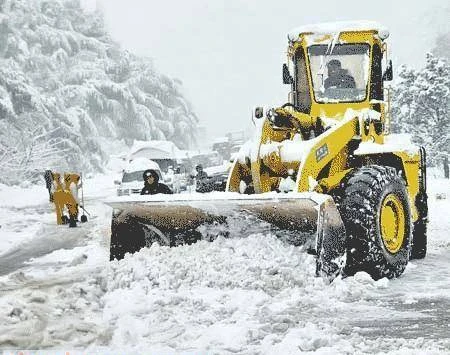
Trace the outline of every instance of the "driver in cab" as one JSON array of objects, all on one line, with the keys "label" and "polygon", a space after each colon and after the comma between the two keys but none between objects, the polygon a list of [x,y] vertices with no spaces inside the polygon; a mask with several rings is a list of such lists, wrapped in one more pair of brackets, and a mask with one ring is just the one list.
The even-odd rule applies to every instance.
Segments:
[{"label": "driver in cab", "polygon": [[328,72],[328,76],[324,83],[325,89],[332,88],[336,88],[340,89],[345,88],[354,88],[356,87],[354,78],[350,75],[346,69],[342,69],[340,60],[334,59],[327,63]]}]

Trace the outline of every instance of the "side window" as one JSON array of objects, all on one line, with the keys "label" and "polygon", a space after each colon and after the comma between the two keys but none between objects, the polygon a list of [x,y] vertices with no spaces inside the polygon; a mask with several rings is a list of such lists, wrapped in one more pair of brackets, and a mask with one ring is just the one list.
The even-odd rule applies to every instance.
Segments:
[{"label": "side window", "polygon": [[383,91],[382,68],[382,54],[381,49],[379,45],[375,44],[373,47],[373,53],[372,57],[373,57],[371,77],[370,94],[370,99],[380,100],[384,99]]},{"label": "side window", "polygon": [[308,114],[310,113],[311,105],[311,100],[308,81],[306,64],[304,51],[300,48],[296,53],[295,58],[295,68],[296,72],[295,79],[295,84],[296,96],[297,100],[296,105],[298,107],[299,111]]}]

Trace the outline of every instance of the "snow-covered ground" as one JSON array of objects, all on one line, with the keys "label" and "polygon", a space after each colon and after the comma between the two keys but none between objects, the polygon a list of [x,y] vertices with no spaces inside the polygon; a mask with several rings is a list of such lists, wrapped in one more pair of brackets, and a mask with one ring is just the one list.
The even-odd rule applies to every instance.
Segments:
[{"label": "snow-covered ground", "polygon": [[39,349],[86,350],[90,352],[135,352],[157,354],[408,354],[450,354],[450,340],[450,181],[442,179],[429,180],[430,213],[429,252],[425,259],[412,261],[400,279],[373,281],[366,273],[358,273],[355,277],[335,280],[330,286],[314,275],[314,258],[269,235],[256,234],[243,238],[218,239],[211,243],[202,241],[193,245],[170,248],[154,245],[120,261],[109,262],[110,209],[100,201],[115,193],[112,177],[99,176],[85,182],[86,207],[93,216],[89,222],[74,229],[56,225],[45,187],[22,189],[0,186],[0,349]]}]

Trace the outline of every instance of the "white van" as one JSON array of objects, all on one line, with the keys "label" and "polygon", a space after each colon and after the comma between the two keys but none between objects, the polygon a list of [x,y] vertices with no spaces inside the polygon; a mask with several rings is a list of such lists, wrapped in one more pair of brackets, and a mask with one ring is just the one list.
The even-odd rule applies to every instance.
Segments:
[{"label": "white van", "polygon": [[139,194],[144,186],[143,174],[145,170],[152,169],[156,171],[158,175],[161,182],[163,182],[163,176],[159,165],[155,162],[149,159],[142,157],[132,159],[127,165],[123,171],[122,180],[114,183],[119,185],[117,189],[117,195],[119,196],[135,194]]}]

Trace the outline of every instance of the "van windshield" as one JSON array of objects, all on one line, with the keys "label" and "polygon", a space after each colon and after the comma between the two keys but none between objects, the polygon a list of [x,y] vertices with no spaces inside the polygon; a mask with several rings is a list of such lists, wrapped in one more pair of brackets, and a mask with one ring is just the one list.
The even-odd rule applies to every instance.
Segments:
[{"label": "van windshield", "polygon": [[123,183],[135,181],[143,181],[143,176],[144,170],[140,171],[126,172],[123,174],[122,181]]}]

